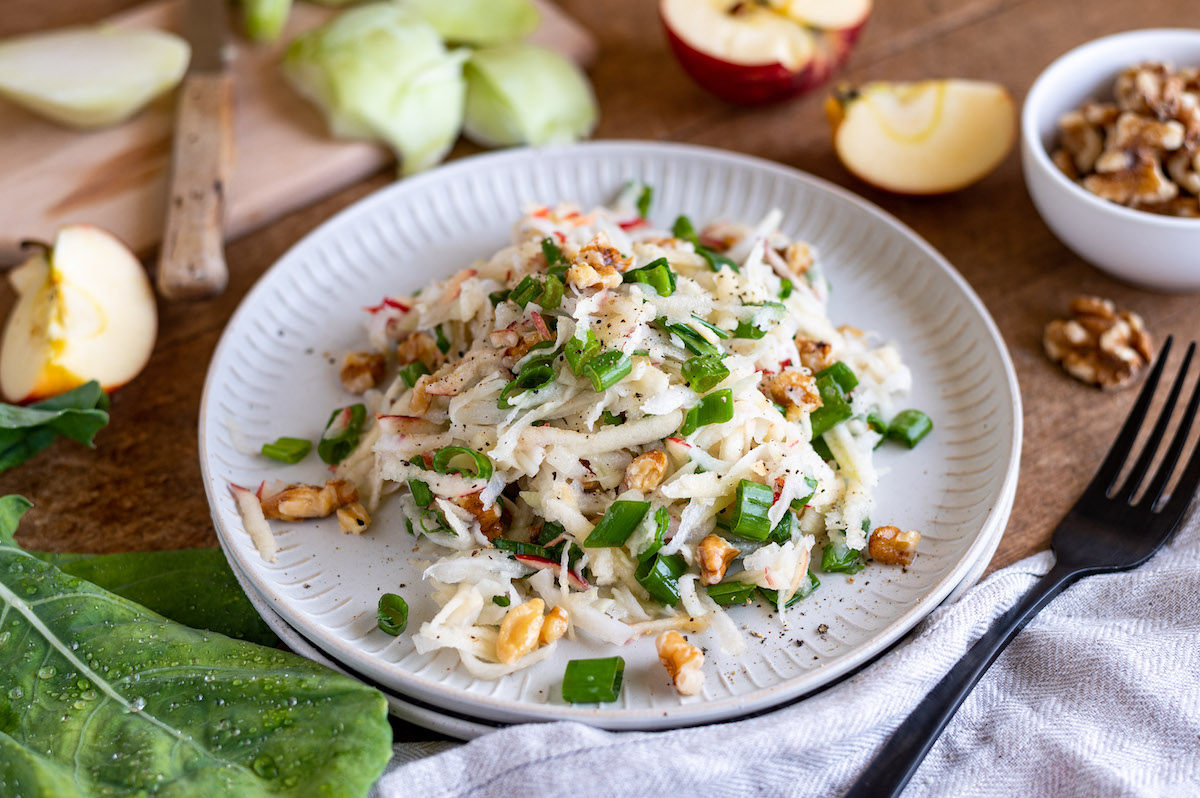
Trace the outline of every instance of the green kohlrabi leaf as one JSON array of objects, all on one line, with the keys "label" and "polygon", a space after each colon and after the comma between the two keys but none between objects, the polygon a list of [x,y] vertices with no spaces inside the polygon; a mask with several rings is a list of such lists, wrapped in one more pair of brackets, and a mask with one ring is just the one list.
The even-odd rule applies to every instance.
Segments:
[{"label": "green kohlrabi leaf", "polygon": [[435,29],[419,17],[391,3],[377,3],[346,11],[324,26],[297,38],[287,49],[282,68],[294,87],[324,111],[332,133],[338,137],[379,139],[390,145],[400,158],[402,174],[411,174],[435,165],[443,159],[461,131],[465,93],[462,66],[467,57],[466,51],[447,51]]},{"label": "green kohlrabi leaf", "polygon": [[572,141],[589,135],[597,119],[597,105],[587,78],[577,66],[559,54],[543,48],[524,44],[511,44],[477,50],[466,65],[467,91],[464,131],[469,138],[484,146],[506,146],[522,144],[542,145]]},{"label": "green kohlrabi leaf", "polygon": [[522,39],[536,29],[540,20],[537,9],[530,0],[398,0],[400,5],[415,12],[432,25],[448,41],[478,46],[497,44]]},{"label": "green kohlrabi leaf", "polygon": [[96,433],[108,423],[108,399],[97,382],[91,381],[63,394],[27,407],[0,403],[0,472],[19,465],[46,449],[60,434],[91,447]]},{"label": "green kohlrabi leaf", "polygon": [[[188,628],[78,578],[8,544],[0,543],[0,776],[4,794],[71,796],[154,794],[185,796],[364,796],[389,759],[391,735],[384,696],[377,691],[292,654]],[[0,504],[0,534],[10,541],[22,503],[10,498]]]}]

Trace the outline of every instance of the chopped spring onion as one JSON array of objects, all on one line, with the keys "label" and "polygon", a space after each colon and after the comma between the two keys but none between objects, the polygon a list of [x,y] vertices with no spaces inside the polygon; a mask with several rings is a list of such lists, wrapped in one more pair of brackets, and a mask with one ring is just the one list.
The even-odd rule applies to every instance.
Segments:
[{"label": "chopped spring onion", "polygon": [[707,586],[707,595],[718,604],[725,607],[750,603],[756,589],[756,585],[734,581],[729,581]]},{"label": "chopped spring onion", "polygon": [[366,407],[362,403],[334,410],[331,415],[317,447],[321,461],[334,466],[351,453],[358,443],[366,417]]},{"label": "chopped spring onion", "polygon": [[830,429],[848,419],[853,415],[853,411],[836,379],[832,375],[823,373],[815,379],[822,405],[812,412],[810,416],[813,440],[818,438]]},{"label": "chopped spring onion", "polygon": [[821,438],[815,438],[811,443],[813,450],[824,460],[828,462],[836,461],[834,455],[822,436]]},{"label": "chopped spring onion", "polygon": [[680,599],[678,580],[687,570],[687,564],[683,557],[677,554],[666,555],[656,554],[652,558],[648,558],[639,565],[635,573],[635,579],[646,589],[650,596],[664,605],[673,606],[679,603]]},{"label": "chopped spring onion", "polygon": [[642,551],[637,554],[637,558],[640,563],[644,562],[654,556],[662,548],[669,522],[669,515],[666,507],[659,507],[655,512],[654,518],[656,527],[654,540]]},{"label": "chopped spring onion", "polygon": [[551,275],[546,278],[544,287],[537,300],[538,304],[545,310],[552,310],[558,308],[561,303],[564,291],[564,284],[557,276]]},{"label": "chopped spring onion", "polygon": [[586,337],[583,341],[576,337],[572,337],[564,346],[564,355],[573,373],[577,376],[582,376],[584,366],[600,353],[601,347],[599,342],[594,333],[589,328],[586,332]]},{"label": "chopped spring onion", "polygon": [[893,418],[887,429],[887,437],[905,444],[910,449],[914,448],[933,428],[932,422],[928,415],[917,409],[908,409],[902,411]]},{"label": "chopped spring onion", "polygon": [[866,566],[860,550],[849,549],[844,542],[830,542],[824,548],[821,564],[821,570],[827,573],[837,572],[850,574],[854,574],[860,571]]},{"label": "chopped spring onion", "polygon": [[[471,449],[459,446],[449,446],[438,450],[433,456],[432,462],[433,470],[440,474],[448,474],[457,473],[469,478],[487,480],[491,478],[493,471],[492,461],[486,455]],[[461,457],[470,458],[474,463],[474,469],[454,464],[454,461]]]},{"label": "chopped spring onion", "polygon": [[848,365],[841,361],[838,361],[814,375],[818,378],[827,375],[833,379],[844,392],[849,393],[858,385],[859,381],[857,377],[853,372]]},{"label": "chopped spring onion", "polygon": [[676,289],[676,274],[670,267],[666,258],[658,258],[645,266],[625,272],[623,278],[624,283],[641,283],[650,285],[661,296],[668,296],[674,293]]},{"label": "chopped spring onion", "polygon": [[721,349],[707,340],[692,328],[685,324],[667,324],[665,318],[661,318],[656,321],[661,327],[679,338],[686,349],[696,355],[711,355],[718,356],[722,354]]},{"label": "chopped spring onion", "polygon": [[[534,543],[510,540],[502,538],[496,538],[492,540],[492,545],[497,549],[510,552],[515,555],[533,556],[558,562],[558,557],[553,550],[544,546]],[[561,549],[557,549],[558,554],[561,555]]]},{"label": "chopped spring onion", "polygon": [[781,290],[779,294],[780,299],[788,299],[794,290],[794,285],[792,280],[785,278],[781,279]]},{"label": "chopped spring onion", "polygon": [[392,636],[397,636],[403,632],[407,625],[409,608],[405,600],[399,595],[392,593],[385,593],[379,599],[377,609],[377,620],[380,630]]},{"label": "chopped spring onion", "polygon": [[419,507],[424,508],[429,507],[433,500],[433,494],[427,483],[421,480],[409,479],[408,484],[411,494],[414,500]]},{"label": "chopped spring onion", "polygon": [[806,496],[797,498],[792,500],[790,506],[797,512],[802,512],[807,504],[812,498],[815,493],[818,484],[816,480],[806,476],[804,479],[809,491]]},{"label": "chopped spring onion", "polygon": [[536,391],[549,385],[555,380],[556,374],[551,365],[540,364],[523,368],[518,376],[508,383],[502,391],[498,401],[498,407],[502,409],[508,409],[512,407],[509,400],[528,391]]},{"label": "chopped spring onion", "polygon": [[733,402],[731,389],[724,389],[704,396],[698,405],[689,409],[685,415],[681,431],[682,435],[686,437],[701,427],[716,423],[724,423],[733,419]]},{"label": "chopped spring onion", "polygon": [[422,361],[414,361],[414,362],[401,367],[398,372],[408,388],[413,388],[420,377],[430,373],[428,368]]},{"label": "chopped spring onion", "polygon": [[632,372],[632,358],[617,350],[613,350],[597,355],[582,366],[583,373],[591,380],[594,390],[598,393],[608,389],[619,382]]},{"label": "chopped spring onion", "polygon": [[[789,607],[812,594],[820,586],[820,582],[810,569],[807,574],[805,580],[793,595],[788,601],[784,608]],[[758,588],[764,597],[774,606],[779,610],[778,591],[766,588]]]},{"label": "chopped spring onion", "polygon": [[682,367],[682,375],[692,389],[703,394],[717,387],[731,373],[719,356],[709,355],[699,355],[689,359]]},{"label": "chopped spring onion", "polygon": [[496,605],[502,607],[508,607],[511,603],[510,597],[506,595],[503,596],[497,595],[492,597],[492,602]]},{"label": "chopped spring onion", "polygon": [[511,293],[511,291],[507,289],[489,293],[489,299],[493,307],[497,306],[508,298]]},{"label": "chopped spring onion", "polygon": [[570,660],[563,675],[562,694],[564,700],[569,703],[615,702],[619,697],[625,665],[622,657],[616,656],[607,658]]},{"label": "chopped spring onion", "polygon": [[261,449],[262,455],[275,460],[291,464],[298,463],[307,456],[312,449],[312,444],[310,440],[288,437],[280,437],[273,443],[264,443]]},{"label": "chopped spring onion", "polygon": [[700,243],[699,238],[689,218],[681,215],[676,220],[672,229],[674,237],[692,243],[697,253],[703,257],[714,272],[726,266],[736,272],[740,271],[737,265],[731,258],[716,252]]},{"label": "chopped spring onion", "polygon": [[772,532],[768,518],[768,512],[774,500],[774,493],[771,487],[742,478],[736,489],[735,507],[730,529],[730,533],[741,538],[754,541],[766,541]]},{"label": "chopped spring onion", "polygon": [[636,205],[640,218],[647,219],[653,200],[654,189],[651,186],[643,185],[636,202]]},{"label": "chopped spring onion", "polygon": [[526,275],[510,293],[508,300],[523,308],[540,296],[543,291],[543,285],[539,279],[531,275]]},{"label": "chopped spring onion", "polygon": [[790,512],[785,512],[779,523],[772,529],[767,540],[781,545],[792,538],[794,534],[799,528],[798,522],[794,514]]},{"label": "chopped spring onion", "polygon": [[[524,355],[519,363],[519,372],[523,372],[527,369],[543,365],[548,366],[552,366],[558,355],[558,351],[554,349],[555,341],[539,341],[531,346],[527,353]],[[540,354],[534,354],[543,349],[551,349],[552,351]]]},{"label": "chopped spring onion", "polygon": [[437,348],[444,354],[448,353],[451,347],[451,343],[445,335],[441,325],[439,324],[434,329]]},{"label": "chopped spring onion", "polygon": [[561,279],[565,274],[569,266],[567,261],[561,250],[551,237],[542,238],[541,245],[541,249],[547,263],[548,273]]},{"label": "chopped spring onion", "polygon": [[594,548],[623,546],[649,510],[651,505],[648,501],[631,501],[619,500],[612,503],[583,543],[585,547]]},{"label": "chopped spring onion", "polygon": [[441,512],[432,508],[427,508],[421,515],[419,519],[421,525],[422,531],[428,534],[440,533],[455,536],[458,534],[445,522],[444,517]]},{"label": "chopped spring onion", "polygon": [[869,429],[881,435],[886,435],[888,429],[888,425],[879,412],[878,408],[873,408],[866,416],[866,423]]},{"label": "chopped spring onion", "polygon": [[626,419],[624,413],[620,414],[614,414],[606,410],[602,412],[601,419],[604,424],[609,425],[621,425],[625,423]]},{"label": "chopped spring onion", "polygon": [[767,331],[755,326],[748,322],[740,321],[732,334],[734,338],[756,340],[763,338]]},{"label": "chopped spring onion", "polygon": [[692,315],[692,319],[715,334],[719,339],[729,339],[731,336],[730,332],[722,329],[694,314]]},{"label": "chopped spring onion", "polygon": [[565,533],[565,529],[560,523],[554,522],[547,522],[543,524],[537,538],[537,543],[541,545],[547,545],[551,542]]}]

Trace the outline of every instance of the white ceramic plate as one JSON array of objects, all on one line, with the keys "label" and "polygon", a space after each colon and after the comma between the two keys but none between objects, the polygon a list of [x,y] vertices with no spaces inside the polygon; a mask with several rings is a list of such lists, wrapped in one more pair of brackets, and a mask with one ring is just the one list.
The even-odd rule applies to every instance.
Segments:
[{"label": "white ceramic plate", "polygon": [[[401,694],[454,713],[499,722],[572,719],[612,728],[664,728],[716,721],[768,709],[814,690],[859,666],[890,645],[947,597],[994,547],[1015,490],[1021,435],[1020,399],[1012,367],[997,329],[970,288],[928,244],[883,211],[837,187],[777,164],[702,148],[634,142],[601,142],[560,148],[517,150],[466,159],[385,189],[341,213],[296,245],[253,287],[232,319],[211,362],[201,409],[200,444],[206,489],[224,548],[280,616],[334,659]],[[564,641],[558,657],[498,682],[478,681],[456,667],[454,654],[416,655],[408,636],[392,638],[375,628],[375,605],[380,592],[400,592],[409,602],[412,629],[435,613],[398,512],[384,504],[362,537],[343,536],[333,520],[276,526],[280,549],[277,563],[264,563],[243,530],[227,486],[231,482],[254,486],[265,477],[319,483],[327,474],[315,456],[296,466],[277,465],[234,444],[239,433],[255,444],[284,435],[317,438],[331,409],[348,403],[335,374],[341,352],[364,345],[362,307],[450,274],[507,243],[509,230],[525,204],[576,200],[586,206],[606,202],[631,177],[656,186],[654,220],[664,225],[682,211],[700,223],[715,219],[757,220],[774,206],[785,211],[784,231],[815,244],[833,286],[831,314],[835,321],[869,328],[898,343],[917,380],[910,402],[935,418],[935,432],[912,452],[885,445],[876,461],[886,470],[873,519],[923,531],[918,559],[906,570],[872,565],[852,579],[824,574],[822,589],[791,612],[786,630],[760,605],[733,611],[751,635],[749,653],[733,659],[701,635],[709,654],[704,694],[682,699],[671,687],[648,639],[620,649],[627,662],[621,700],[602,706],[566,705],[558,694],[563,666],[571,658],[614,654],[609,646]]]}]

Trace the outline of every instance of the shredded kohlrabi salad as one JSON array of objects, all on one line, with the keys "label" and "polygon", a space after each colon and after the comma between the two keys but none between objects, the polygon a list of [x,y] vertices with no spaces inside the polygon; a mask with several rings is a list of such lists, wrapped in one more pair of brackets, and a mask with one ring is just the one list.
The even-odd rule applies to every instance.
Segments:
[{"label": "shredded kohlrabi salad", "polygon": [[512,647],[517,610],[537,600],[560,619],[559,631],[620,647],[646,634],[711,629],[721,649],[737,655],[746,645],[728,610],[764,597],[785,623],[787,608],[819,588],[817,573],[854,573],[864,565],[877,477],[872,452],[886,434],[913,445],[925,432],[899,428],[897,402],[912,386],[897,349],[854,327],[836,326],[827,315],[828,284],[810,247],[781,233],[779,210],[753,225],[717,222],[698,230],[682,215],[668,231],[648,222],[651,189],[631,183],[611,206],[584,210],[571,205],[530,208],[514,227],[511,246],[411,296],[391,296],[369,311],[368,338],[396,378],[365,390],[364,405],[335,411],[321,444],[341,479],[356,486],[369,513],[383,500],[398,503],[404,526],[375,534],[411,534],[424,540],[423,583],[441,609],[409,630],[419,653],[454,648],[472,676],[494,680],[554,655],[555,634]]}]

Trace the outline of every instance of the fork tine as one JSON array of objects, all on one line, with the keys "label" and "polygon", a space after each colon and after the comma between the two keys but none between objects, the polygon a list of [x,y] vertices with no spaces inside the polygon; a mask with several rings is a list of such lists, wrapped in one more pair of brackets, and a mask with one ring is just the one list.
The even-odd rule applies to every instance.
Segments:
[{"label": "fork tine", "polygon": [[1157,420],[1142,450],[1127,479],[1114,495],[1112,499],[1123,502],[1130,502],[1142,483],[1156,454],[1170,422],[1183,387],[1195,348],[1195,342],[1189,344],[1182,363]]},{"label": "fork tine", "polygon": [[1148,376],[1138,397],[1118,436],[1097,473],[1085,491],[1085,496],[1092,500],[1105,498],[1116,479],[1133,446],[1152,400],[1173,342],[1173,336],[1168,336],[1152,369]]},{"label": "fork tine", "polygon": [[[1183,449],[1200,406],[1200,380],[1197,380],[1171,445],[1155,477],[1139,505],[1148,502],[1147,507],[1152,510],[1161,497],[1169,481],[1179,457]],[[1165,511],[1182,513],[1200,481],[1200,445],[1198,445],[1190,457],[1185,469],[1167,506],[1162,509]],[[1182,507],[1176,506],[1182,501]]]}]

